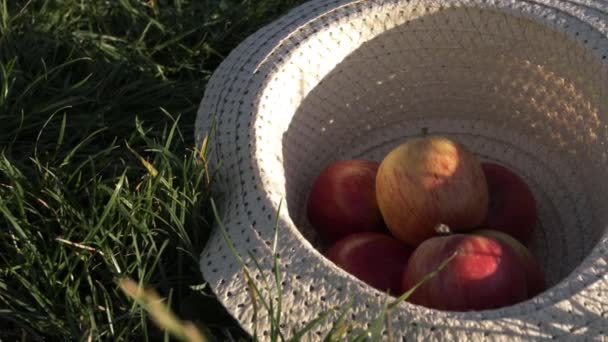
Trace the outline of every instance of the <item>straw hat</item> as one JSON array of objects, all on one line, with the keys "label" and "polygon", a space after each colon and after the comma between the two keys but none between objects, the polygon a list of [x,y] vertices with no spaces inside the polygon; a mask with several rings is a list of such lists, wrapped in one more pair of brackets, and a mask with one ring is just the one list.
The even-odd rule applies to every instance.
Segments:
[{"label": "straw hat", "polygon": [[[271,297],[279,295],[272,279],[274,226],[279,226],[277,250],[282,283],[282,329],[289,335],[318,317],[323,311],[342,307],[353,297],[355,303],[346,318],[358,328],[375,319],[390,296],[371,288],[324,259],[305,215],[306,198],[316,174],[336,159],[364,157],[379,160],[394,146],[422,132],[445,134],[464,143],[482,159],[498,161],[521,174],[532,187],[538,202],[540,223],[530,247],[545,268],[549,290],[531,300],[502,309],[473,312],[444,312],[404,303],[389,315],[390,334],[410,340],[455,340],[608,339],[608,99],[608,66],[608,3],[598,0],[315,0],[302,5],[249,37],[228,56],[209,81],[196,121],[198,143],[210,131],[212,163],[219,169],[216,200],[227,234],[216,227],[201,257],[201,271],[221,302],[249,333],[255,329],[262,338],[269,333],[269,318],[260,303],[253,306],[244,271],[234,255],[238,252],[254,279],[263,287],[263,276],[269,277]],[[338,309],[306,335],[307,340],[318,340],[328,332],[336,315],[344,310]],[[230,249],[225,237],[232,241],[235,250]]]}]

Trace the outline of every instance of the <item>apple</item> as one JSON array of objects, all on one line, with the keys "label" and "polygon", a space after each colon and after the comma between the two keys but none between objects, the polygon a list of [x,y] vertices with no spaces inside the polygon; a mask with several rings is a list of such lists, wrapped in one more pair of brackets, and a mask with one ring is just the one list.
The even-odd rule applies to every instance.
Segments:
[{"label": "apple", "polygon": [[395,295],[400,295],[402,274],[413,249],[393,237],[380,233],[364,232],[352,234],[338,241],[325,252],[326,256],[338,266],[364,282],[377,289]]},{"label": "apple", "polygon": [[402,283],[404,292],[410,289],[417,284],[428,274],[436,270],[445,261],[456,254],[441,270],[415,290],[407,300],[412,303],[435,309],[451,311],[464,311],[492,309],[512,305],[527,299],[527,287],[525,270],[519,257],[509,246],[495,239],[478,235],[464,234],[452,234],[454,235],[433,237],[425,241],[416,248],[410,258],[403,276]]},{"label": "apple", "polygon": [[481,164],[488,184],[489,196],[489,208],[487,216],[481,226],[501,231],[506,233],[525,243],[530,239],[537,220],[537,208],[535,199],[531,190],[523,179],[504,166],[493,163],[486,162]]},{"label": "apple", "polygon": [[480,225],[487,213],[489,197],[486,180],[480,164],[474,155],[462,144],[443,137],[431,136],[419,138],[413,138],[389,152],[381,162],[376,179],[376,195],[379,207],[387,227],[395,237],[411,245],[416,245],[427,239],[436,235],[436,227],[440,224],[449,225],[454,232],[466,232]]},{"label": "apple", "polygon": [[511,247],[519,257],[525,269],[526,273],[528,293],[528,298],[531,298],[541,293],[546,290],[545,276],[539,262],[526,246],[511,236],[503,232],[489,229],[482,229],[471,232],[475,234],[493,238]]},{"label": "apple", "polygon": [[367,160],[341,160],[332,163],[320,173],[314,182],[307,203],[307,213],[309,221],[319,234],[327,242],[333,242],[350,234],[358,232],[374,231],[378,232],[386,230],[376,199],[375,183],[379,162]]}]

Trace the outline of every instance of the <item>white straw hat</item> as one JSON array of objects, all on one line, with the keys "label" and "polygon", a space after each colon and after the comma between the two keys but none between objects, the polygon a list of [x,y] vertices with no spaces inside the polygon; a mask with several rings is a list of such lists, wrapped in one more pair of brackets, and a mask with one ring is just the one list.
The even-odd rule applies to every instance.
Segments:
[{"label": "white straw hat", "polygon": [[[390,316],[391,335],[409,340],[482,340],[591,339],[608,340],[608,67],[608,3],[602,0],[320,0],[308,2],[249,37],[230,54],[211,77],[198,113],[196,138],[199,143],[213,125],[210,144],[213,162],[219,169],[217,202],[230,239],[261,285],[253,258],[257,260],[267,276],[272,277],[274,224],[278,216],[278,258],[282,276],[283,332],[300,329],[323,311],[345,305],[351,297],[356,303],[346,318],[363,328],[391,297],[372,288],[333,265],[314,247],[319,245],[305,215],[306,198],[316,175],[333,160],[362,157],[379,160],[393,147],[424,132],[446,135],[464,143],[482,159],[500,162],[523,176],[533,189],[538,202],[540,225],[530,246],[545,268],[549,290],[531,300],[506,308],[474,312],[441,312],[403,302]],[[269,333],[269,321],[262,308],[254,309],[243,272],[219,229],[215,229],[201,257],[201,271],[218,298],[249,333],[256,325],[261,337]],[[309,340],[321,339],[331,328],[331,316],[305,337]]]}]

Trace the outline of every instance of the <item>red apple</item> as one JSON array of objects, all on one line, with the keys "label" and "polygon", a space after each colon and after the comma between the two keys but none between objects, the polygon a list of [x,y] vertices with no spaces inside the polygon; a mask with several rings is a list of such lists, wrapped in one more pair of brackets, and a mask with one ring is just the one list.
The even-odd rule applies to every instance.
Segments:
[{"label": "red apple", "polygon": [[488,184],[489,193],[490,197],[488,214],[481,226],[501,231],[506,233],[525,243],[530,239],[537,220],[537,210],[535,198],[532,192],[524,180],[504,166],[492,163],[482,163],[482,167]]},{"label": "red apple", "polygon": [[412,139],[392,150],[381,162],[376,180],[376,195],[381,213],[387,226],[394,236],[411,245],[416,245],[427,239],[436,235],[435,227],[440,224],[446,224],[455,232],[466,232],[478,226],[486,216],[488,207],[488,192],[486,180],[479,162],[469,150],[461,144],[443,137],[426,137]]},{"label": "red apple", "polygon": [[326,256],[332,261],[343,269],[369,285],[379,290],[388,292],[394,295],[399,295],[401,288],[401,278],[409,257],[412,252],[412,248],[404,244],[400,241],[384,234],[369,232],[363,232],[350,235],[340,240],[328,249]]},{"label": "red apple", "polygon": [[528,298],[531,298],[541,293],[546,290],[546,286],[544,274],[539,262],[529,250],[520,242],[511,236],[505,233],[499,231],[487,229],[481,229],[471,233],[492,238],[501,242],[509,246],[519,257],[525,269],[526,273],[528,293]]},{"label": "red apple", "polygon": [[425,241],[416,248],[410,258],[402,280],[403,290],[408,290],[418,283],[428,274],[434,271],[445,261],[456,253],[456,255],[444,268],[414,291],[408,299],[412,303],[435,309],[453,311],[463,311],[492,309],[511,305],[527,299],[527,290],[525,270],[518,256],[509,246],[497,240],[483,236],[466,234],[455,234],[448,236],[435,237]]},{"label": "red apple", "polygon": [[314,183],[308,199],[307,210],[308,218],[311,224],[323,239],[332,242],[355,232],[378,231],[386,230],[376,201],[375,180],[379,164],[375,161],[363,160],[341,160],[333,163],[321,172]]}]

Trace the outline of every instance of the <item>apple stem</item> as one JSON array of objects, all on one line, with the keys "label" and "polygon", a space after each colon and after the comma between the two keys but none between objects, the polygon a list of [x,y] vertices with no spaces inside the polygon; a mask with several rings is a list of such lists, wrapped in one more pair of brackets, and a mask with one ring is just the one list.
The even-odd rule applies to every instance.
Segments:
[{"label": "apple stem", "polygon": [[452,235],[453,233],[451,230],[449,226],[443,223],[440,223],[435,226],[435,230],[438,234],[443,235]]}]

